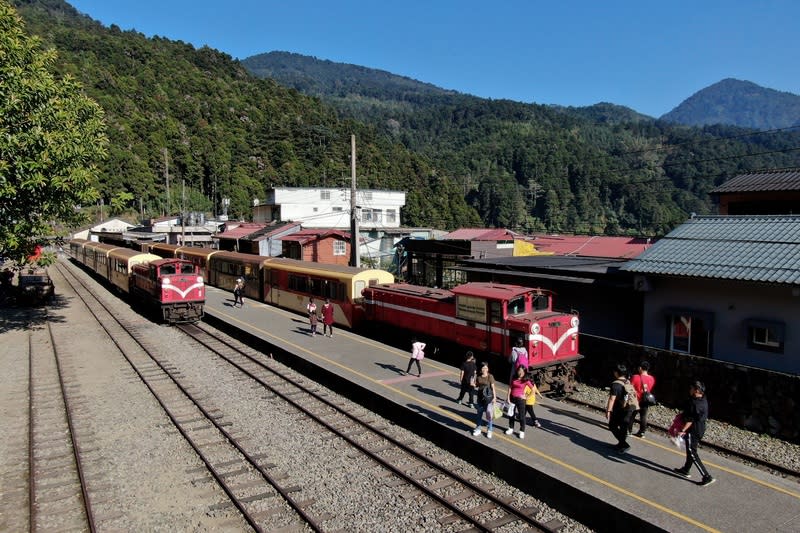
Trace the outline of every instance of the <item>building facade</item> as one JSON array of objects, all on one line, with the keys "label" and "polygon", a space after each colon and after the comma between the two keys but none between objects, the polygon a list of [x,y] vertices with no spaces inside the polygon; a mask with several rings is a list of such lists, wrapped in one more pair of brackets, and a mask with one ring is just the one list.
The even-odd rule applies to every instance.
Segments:
[{"label": "building facade", "polygon": [[[253,222],[269,223],[275,221],[290,222],[301,222],[304,228],[326,228],[349,229],[351,222],[351,190],[336,188],[272,188],[267,191],[266,199],[254,201]],[[405,192],[378,190],[358,190],[356,194],[356,204],[360,230],[366,230],[400,227],[400,210],[405,204]]]}]

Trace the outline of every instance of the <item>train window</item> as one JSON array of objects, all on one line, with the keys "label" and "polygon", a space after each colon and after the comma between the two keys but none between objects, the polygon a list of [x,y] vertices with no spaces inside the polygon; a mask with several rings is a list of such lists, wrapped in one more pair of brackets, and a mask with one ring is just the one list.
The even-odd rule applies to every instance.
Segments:
[{"label": "train window", "polygon": [[520,296],[509,301],[507,307],[507,311],[508,315],[517,315],[525,313],[525,300],[524,296]]},{"label": "train window", "polygon": [[161,275],[171,275],[175,274],[175,269],[174,265],[170,264],[165,264],[167,265],[162,265],[161,270]]},{"label": "train window", "polygon": [[189,264],[185,263],[181,265],[181,274],[193,274],[195,270],[193,264]]},{"label": "train window", "polygon": [[307,278],[303,276],[289,275],[289,289],[299,292],[307,292]]},{"label": "train window", "polygon": [[322,288],[323,281],[317,279],[309,278],[307,281],[307,286],[308,292],[316,296],[322,296],[322,292],[323,286]]},{"label": "train window", "polygon": [[546,294],[536,294],[533,298],[532,303],[533,311],[542,311],[550,309],[549,296]]},{"label": "train window", "polygon": [[362,296],[362,293],[366,286],[365,282],[362,280],[358,280],[355,282],[354,289],[354,297],[358,298]]}]

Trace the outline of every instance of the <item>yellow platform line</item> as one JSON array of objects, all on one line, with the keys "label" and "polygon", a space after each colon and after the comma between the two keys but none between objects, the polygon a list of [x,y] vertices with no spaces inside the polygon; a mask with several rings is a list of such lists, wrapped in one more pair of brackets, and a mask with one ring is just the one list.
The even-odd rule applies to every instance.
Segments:
[{"label": "yellow platform line", "polygon": [[[372,377],[355,370],[337,361],[332,360],[318,354],[307,347],[296,343],[245,322],[230,314],[222,313],[234,322],[255,330],[322,361],[391,391],[409,400],[420,404],[449,418],[463,422],[468,425],[474,422],[430,403],[418,397],[386,384]],[[502,436],[505,441],[590,480],[632,498],[653,508],[670,515],[709,532],[718,532],[720,531],[694,519],[607,481],[538,450]],[[339,334],[346,335],[352,340],[391,354],[395,357],[402,357],[396,349],[389,349],[384,345],[345,331],[341,330]],[[800,495],[729,469],[715,465],[716,468],[760,484],[766,487],[800,498]],[[435,362],[427,362],[426,366],[446,371],[454,376],[450,366],[441,365]],[[284,313],[288,316],[298,316],[296,314],[261,303],[264,308]],[[651,442],[650,444],[675,452],[666,447]]]}]

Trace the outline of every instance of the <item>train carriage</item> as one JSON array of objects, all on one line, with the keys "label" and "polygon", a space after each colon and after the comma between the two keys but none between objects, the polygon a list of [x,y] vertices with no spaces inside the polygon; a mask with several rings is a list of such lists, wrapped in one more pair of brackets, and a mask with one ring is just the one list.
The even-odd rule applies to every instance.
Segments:
[{"label": "train carriage", "polygon": [[156,255],[148,253],[143,253],[127,248],[118,248],[109,252],[108,256],[109,268],[109,280],[111,284],[126,293],[130,292],[131,278],[132,268],[136,265],[160,259],[160,257]]},{"label": "train carriage", "polygon": [[84,244],[84,259],[83,264],[95,273],[104,279],[109,280],[108,257],[109,253],[119,247],[112,245],[90,241]]},{"label": "train carriage", "polygon": [[262,285],[263,289],[262,300],[268,303],[305,314],[309,296],[313,296],[321,301],[328,297],[334,307],[334,323],[351,328],[358,325],[363,319],[364,314],[362,293],[364,289],[372,285],[394,282],[392,273],[375,269],[360,269],[348,266],[313,263],[291,259],[275,258],[264,262]]},{"label": "train carriage", "polygon": [[197,265],[201,273],[204,273],[208,279],[208,261],[212,255],[219,253],[219,250],[203,247],[182,246],[176,250],[174,257],[188,260]]},{"label": "train carriage", "polygon": [[261,286],[261,272],[264,262],[270,260],[267,257],[236,252],[217,251],[208,255],[208,260],[206,272],[209,284],[224,290],[232,291],[238,278],[244,279],[245,284],[244,295],[250,299],[261,300],[262,293]]},{"label": "train carriage", "polygon": [[162,258],[174,258],[177,250],[182,247],[175,245],[157,242],[155,243],[150,242],[143,245],[141,251],[154,254]]},{"label": "train carriage", "polygon": [[91,242],[86,239],[72,239],[69,243],[69,252],[70,256],[80,263],[83,264],[85,261],[85,243]]}]

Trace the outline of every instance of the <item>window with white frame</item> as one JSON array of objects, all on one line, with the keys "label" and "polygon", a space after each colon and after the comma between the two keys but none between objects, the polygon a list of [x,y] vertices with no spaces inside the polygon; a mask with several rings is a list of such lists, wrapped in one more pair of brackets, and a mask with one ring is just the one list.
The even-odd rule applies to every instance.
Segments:
[{"label": "window with white frame", "polygon": [[323,200],[330,200],[330,191],[321,191],[320,194],[320,199]]},{"label": "window with white frame", "polygon": [[784,353],[784,346],[785,324],[777,321],[759,320],[749,320],[746,322],[747,332],[747,344],[749,348],[764,351],[776,353]]},{"label": "window with white frame", "polygon": [[334,206],[333,208],[332,206],[332,211],[335,212],[342,212],[343,208],[341,207]]},{"label": "window with white frame", "polygon": [[373,211],[370,209],[362,209],[362,221],[365,222],[372,222],[373,220]]},{"label": "window with white frame", "polygon": [[396,221],[396,211],[393,209],[387,209],[386,212],[386,222],[389,223],[395,223]]},{"label": "window with white frame", "polygon": [[361,194],[363,194],[363,199],[366,200],[372,200],[373,196],[371,191],[365,191]]},{"label": "window with white frame", "polygon": [[333,256],[346,256],[346,242],[339,240],[333,240]]}]

